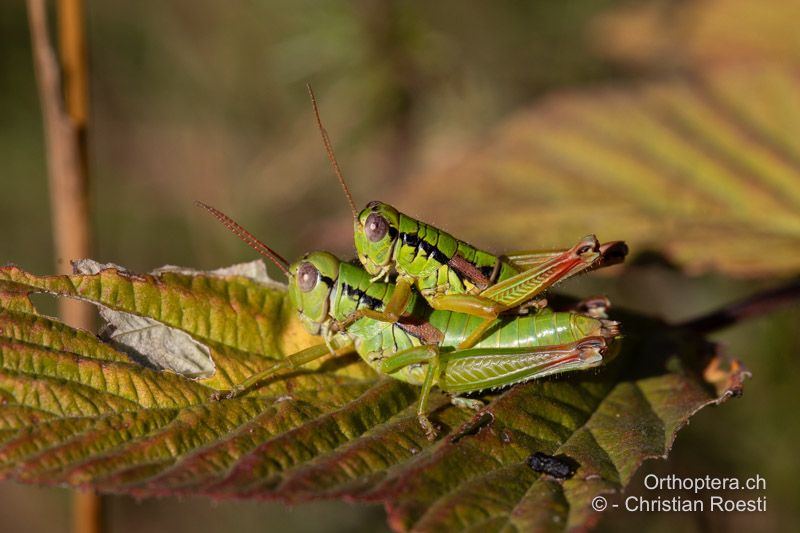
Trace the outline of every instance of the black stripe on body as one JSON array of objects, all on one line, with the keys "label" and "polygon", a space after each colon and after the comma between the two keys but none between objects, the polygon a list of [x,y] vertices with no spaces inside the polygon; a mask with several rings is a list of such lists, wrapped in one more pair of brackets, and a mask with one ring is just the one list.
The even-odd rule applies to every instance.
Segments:
[{"label": "black stripe on body", "polygon": [[449,259],[445,254],[438,249],[436,245],[429,242],[421,238],[414,234],[408,233],[400,233],[401,242],[405,245],[413,247],[423,251],[428,257],[433,259],[443,265],[447,263]]},{"label": "black stripe on body", "polygon": [[357,302],[357,308],[361,308],[363,306],[373,310],[378,310],[383,307],[384,302],[380,299],[367,295],[365,291],[352,286],[343,282],[342,287],[343,296]]}]

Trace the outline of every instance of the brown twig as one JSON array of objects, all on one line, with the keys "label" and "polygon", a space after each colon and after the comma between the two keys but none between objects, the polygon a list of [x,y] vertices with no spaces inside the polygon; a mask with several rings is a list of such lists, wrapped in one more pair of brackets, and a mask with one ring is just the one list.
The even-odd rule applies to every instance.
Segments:
[{"label": "brown twig", "polygon": [[705,334],[722,329],[745,319],[765,314],[784,305],[800,302],[800,279],[779,287],[756,294],[712,312],[677,325],[677,327],[690,329],[700,334]]},{"label": "brown twig", "polygon": [[102,499],[96,492],[87,490],[75,490],[72,496],[72,530],[76,533],[101,533],[103,529],[102,524]]},{"label": "brown twig", "polygon": [[[52,222],[58,272],[70,273],[68,260],[89,256],[89,229],[87,179],[82,167],[79,144],[79,130],[64,109],[58,64],[49,39],[47,29],[47,15],[44,0],[28,0],[29,21],[33,47],[34,61],[44,125],[50,187]],[[77,314],[84,324],[91,324],[91,315],[84,311]]]},{"label": "brown twig", "polygon": [[[49,36],[47,21],[47,8],[44,0],[27,0],[28,15],[32,44],[34,64],[43,119],[49,179],[56,268],[59,273],[71,273],[69,260],[90,256],[90,244],[86,136],[88,113],[88,88],[82,0],[60,0],[58,5],[61,51],[67,83],[63,89],[67,99],[66,106],[63,98],[59,67]],[[91,492],[75,492],[73,503],[73,529],[78,533],[99,533],[101,529],[101,511],[98,496]],[[92,306],[75,300],[61,299],[58,304],[62,321],[74,327],[91,330],[94,322]]]},{"label": "brown twig", "polygon": [[85,33],[85,13],[84,0],[57,0],[57,6],[60,61],[63,80],[63,91],[66,111],[70,118],[74,127],[78,145],[78,154],[80,158],[80,169],[84,176],[88,176],[87,132],[89,113],[89,89],[86,42]]}]

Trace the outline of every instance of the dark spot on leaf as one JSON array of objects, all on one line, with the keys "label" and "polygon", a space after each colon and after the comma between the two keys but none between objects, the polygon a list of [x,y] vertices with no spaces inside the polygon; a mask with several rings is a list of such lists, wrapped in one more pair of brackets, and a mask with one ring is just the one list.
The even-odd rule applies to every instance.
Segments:
[{"label": "dark spot on leaf", "polygon": [[542,452],[536,452],[527,458],[527,463],[534,471],[552,476],[552,477],[563,480],[572,478],[580,465],[577,461],[565,455],[550,456]]}]

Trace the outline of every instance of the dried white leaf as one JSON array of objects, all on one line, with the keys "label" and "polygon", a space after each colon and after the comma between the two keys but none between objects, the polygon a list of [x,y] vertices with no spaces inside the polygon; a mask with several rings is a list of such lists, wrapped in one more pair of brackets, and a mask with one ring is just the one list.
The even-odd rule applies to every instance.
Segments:
[{"label": "dried white leaf", "polygon": [[101,316],[108,324],[101,335],[117,347],[139,362],[145,363],[160,369],[167,369],[190,378],[203,378],[212,376],[215,370],[208,347],[194,339],[187,333],[165,325],[153,319],[116,311],[101,306],[99,311]]},{"label": "dried white leaf", "polygon": [[[98,306],[100,315],[108,323],[101,332],[102,337],[140,363],[159,369],[167,369],[191,378],[204,378],[213,375],[215,369],[208,347],[193,338],[187,333],[164,324],[154,319],[111,309],[93,302]],[[258,260],[209,271],[202,271],[169,265],[161,267],[151,272],[155,276],[168,272],[194,276],[199,275],[225,277],[240,276],[271,287],[285,290],[286,286],[271,279],[263,261]],[[94,275],[105,269],[114,269],[123,273],[129,273],[125,268],[112,263],[102,263],[89,259],[83,259],[72,262],[75,273]]]},{"label": "dried white leaf", "polygon": [[[159,369],[166,369],[191,378],[205,378],[214,374],[215,367],[211,358],[209,348],[193,338],[187,333],[164,324],[153,319],[111,309],[95,303],[99,310],[99,315],[108,323],[101,332],[101,336],[139,363]],[[73,261],[73,267],[76,273],[85,274],[96,274],[105,269],[111,268],[123,272],[128,272],[123,268],[112,263],[101,263],[88,259]]]},{"label": "dried white leaf", "polygon": [[287,289],[285,284],[274,280],[269,276],[264,262],[260,260],[256,260],[237,264],[209,271],[201,271],[184,267],[169,265],[163,266],[150,273],[156,275],[166,272],[170,272],[188,275],[201,275],[223,277],[238,276],[247,278],[258,283],[266,285],[272,288],[277,288],[283,290]]}]

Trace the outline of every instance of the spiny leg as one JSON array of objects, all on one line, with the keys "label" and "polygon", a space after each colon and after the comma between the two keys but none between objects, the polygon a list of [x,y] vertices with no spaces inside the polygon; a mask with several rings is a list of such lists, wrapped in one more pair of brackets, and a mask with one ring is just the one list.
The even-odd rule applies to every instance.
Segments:
[{"label": "spiny leg", "polygon": [[439,359],[439,351],[437,345],[423,345],[400,351],[382,360],[381,369],[384,373],[391,374],[413,364],[427,364],[427,368],[420,394],[417,411],[417,418],[428,440],[435,440],[437,436],[437,431],[425,413],[429,397],[434,381],[438,376],[440,366]]},{"label": "spiny leg", "polygon": [[444,391],[455,395],[508,386],[557,373],[566,371],[587,369],[601,364],[608,345],[605,338],[598,336],[590,336],[567,344],[546,346],[509,348],[479,348],[445,353],[440,356],[440,364],[447,369],[439,381],[439,385]]},{"label": "spiny leg", "polygon": [[[493,299],[503,304],[503,311],[517,307],[519,314],[526,314],[531,309],[541,309],[547,306],[547,300],[543,298],[533,300],[536,296],[556,283],[581,272],[622,262],[628,250],[623,241],[613,241],[599,245],[594,235],[589,235],[571,249],[554,252],[524,252],[506,257],[516,266],[524,268],[523,272],[493,285],[481,293],[481,297]],[[611,305],[605,297],[584,300],[583,313],[596,318],[607,318],[605,311]],[[457,347],[461,350],[468,349],[478,343],[493,321],[487,320],[481,324]]]},{"label": "spiny leg", "polygon": [[[212,401],[218,401],[222,399],[230,399],[235,398],[245,393],[251,388],[280,370],[298,368],[312,361],[320,358],[326,355],[330,354],[329,347],[324,343],[313,346],[290,355],[280,361],[276,361],[269,367],[251,376],[244,381],[236,385],[230,391],[218,391],[211,396]],[[335,355],[342,355],[353,350],[352,344],[336,350]]]},{"label": "spiny leg", "polygon": [[534,297],[558,282],[583,270],[593,263],[599,256],[599,244],[594,236],[590,234],[570,249],[546,262],[499,282],[480,293],[482,297],[498,302],[506,309],[511,309],[529,301]]},{"label": "spiny leg", "polygon": [[486,319],[474,329],[466,339],[459,344],[458,349],[463,350],[470,348],[478,343],[500,313],[514,308],[531,301],[539,294],[561,280],[571,276],[585,268],[598,258],[598,241],[591,234],[583,239],[571,249],[537,266],[506,279],[490,287],[476,296],[468,295],[442,295],[431,300],[431,305],[437,309],[445,309],[484,317]]},{"label": "spiny leg", "polygon": [[562,248],[558,250],[530,250],[505,253],[502,258],[521,270],[526,270],[549,261],[558,256],[568,251]]},{"label": "spiny leg", "polygon": [[[536,266],[544,263],[566,252],[565,248],[558,250],[530,250],[510,252],[503,255],[501,259],[507,261],[516,267],[521,270],[527,270]],[[624,241],[610,241],[600,245],[599,249],[601,257],[591,265],[591,270],[602,268],[618,264],[623,262],[628,253],[628,247]]]}]

